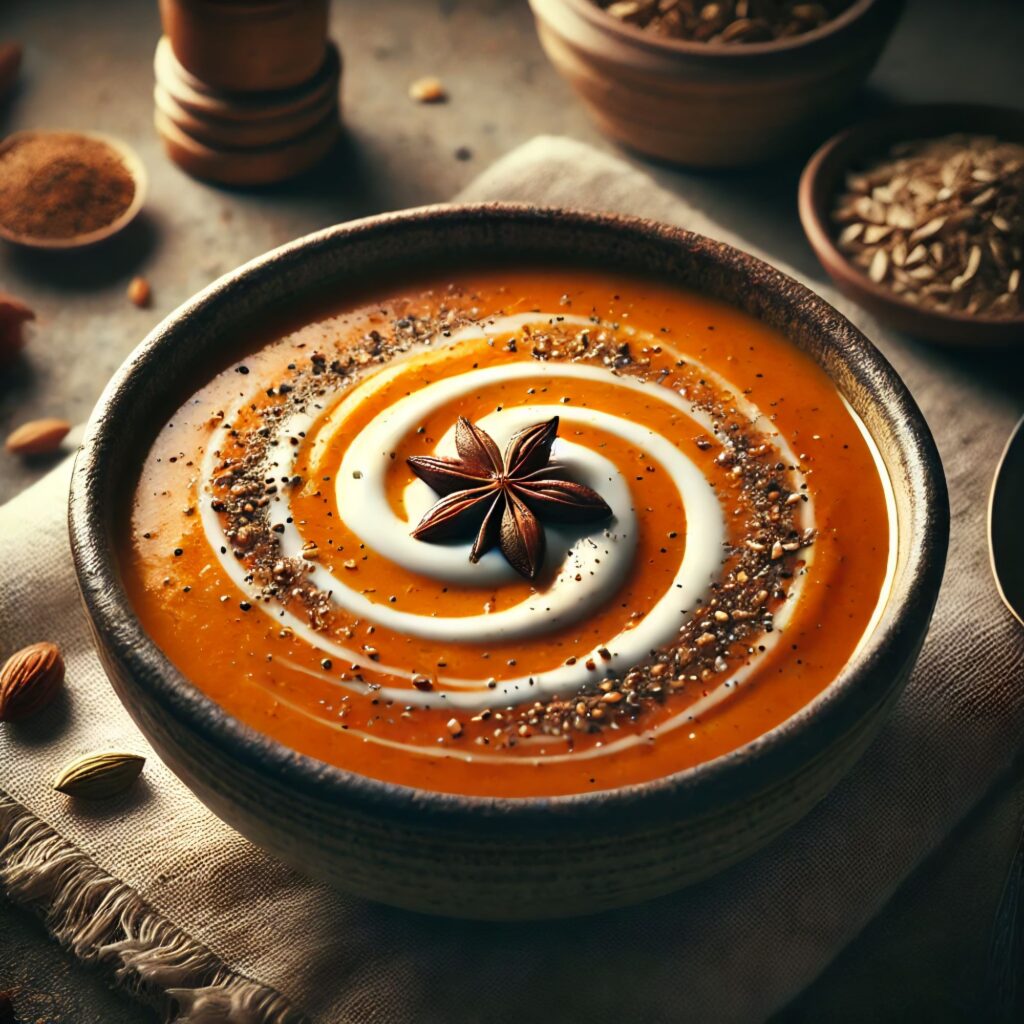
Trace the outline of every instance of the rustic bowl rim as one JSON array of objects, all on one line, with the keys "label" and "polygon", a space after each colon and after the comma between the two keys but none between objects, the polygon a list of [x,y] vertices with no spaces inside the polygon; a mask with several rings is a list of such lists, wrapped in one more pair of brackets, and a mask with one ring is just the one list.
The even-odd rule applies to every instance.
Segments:
[{"label": "rustic bowl rim", "polygon": [[986,536],[989,565],[1000,599],[1013,617],[1024,626],[1024,609],[1007,592],[1005,568],[1001,573],[1001,560],[997,555],[1001,499],[999,494],[1006,486],[1005,479],[1008,466],[1015,455],[1017,447],[1024,444],[1024,416],[1016,422],[1001,451],[989,490],[986,520]]},{"label": "rustic bowl rim", "polygon": [[539,3],[560,3],[569,7],[593,27],[613,37],[618,37],[644,49],[657,53],[708,59],[712,61],[727,59],[739,60],[793,53],[798,50],[808,49],[853,26],[873,9],[881,4],[898,0],[854,0],[843,12],[816,28],[796,36],[756,43],[733,44],[717,42],[706,43],[658,36],[612,17],[590,0],[535,0]]},{"label": "rustic bowl rim", "polygon": [[144,205],[148,188],[148,177],[144,164],[132,148],[117,137],[101,132],[72,129],[27,129],[10,133],[0,141],[0,155],[27,138],[51,135],[72,135],[101,142],[113,150],[122,160],[132,178],[135,190],[131,203],[114,221],[90,232],[65,238],[45,238],[17,233],[0,224],[0,237],[8,242],[22,247],[41,250],[64,251],[86,248],[110,238],[124,230],[136,217]]},{"label": "rustic bowl rim", "polygon": [[[979,330],[999,335],[1019,333],[1024,329],[1024,312],[1005,318],[922,309],[881,285],[874,282],[839,249],[828,221],[828,214],[836,193],[829,190],[829,181],[834,178],[837,184],[854,164],[898,140],[889,133],[902,133],[905,126],[911,129],[901,136],[909,141],[915,138],[936,138],[949,134],[970,132],[970,121],[990,118],[1020,125],[1017,136],[1008,140],[1024,145],[1024,110],[1000,105],[972,103],[925,103],[899,105],[877,116],[863,120],[839,132],[821,145],[811,157],[802,172],[798,189],[798,211],[805,235],[823,267],[836,282],[845,286],[851,294],[868,295],[876,306],[907,321],[917,321],[923,337],[951,326],[962,327],[966,336]],[[948,120],[948,127],[928,129],[918,133],[913,132],[914,123],[931,124],[933,119],[940,124]],[[978,128],[975,134],[990,134]]]},{"label": "rustic bowl rim", "polygon": [[[867,712],[886,700],[922,642],[942,578],[948,535],[948,498],[940,459],[928,426],[901,378],[867,338],[832,307],[801,284],[748,253],[683,229],[635,217],[508,203],[440,205],[377,215],[320,230],[262,255],[209,285],[154,328],[114,375],[97,404],[76,457],[69,502],[69,526],[74,567],[86,609],[100,640],[114,647],[120,664],[163,712],[260,775],[329,803],[393,817],[414,816],[427,823],[481,828],[488,821],[529,830],[608,823],[609,815],[670,820],[686,810],[720,808],[723,799],[750,792],[752,782],[804,764],[811,731],[817,732],[811,747],[846,736]],[[878,386],[909,484],[907,565],[893,583],[885,615],[862,650],[820,695],[778,726],[726,755],[647,782],[571,795],[521,798],[472,796],[415,789],[341,769],[299,753],[238,720],[193,686],[145,633],[121,584],[107,522],[116,513],[103,498],[114,491],[105,453],[123,443],[120,419],[131,405],[133,391],[197,316],[264,280],[325,249],[423,227],[442,233],[478,223],[543,229],[555,224],[573,230],[615,235],[654,247],[682,247],[713,268],[755,277],[759,289],[769,288],[782,311],[829,335],[838,357],[864,386]]]}]

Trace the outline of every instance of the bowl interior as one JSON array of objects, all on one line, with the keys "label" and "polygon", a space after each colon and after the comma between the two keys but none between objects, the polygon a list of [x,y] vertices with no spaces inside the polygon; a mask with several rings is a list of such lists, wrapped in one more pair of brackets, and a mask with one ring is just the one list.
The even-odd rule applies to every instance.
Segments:
[{"label": "bowl interior", "polygon": [[899,4],[890,0],[855,0],[839,14],[818,27],[799,35],[771,41],[738,44],[718,42],[699,42],[657,35],[621,19],[613,17],[590,0],[554,0],[567,4],[596,28],[619,36],[645,48],[663,52],[721,61],[725,59],[740,60],[779,54],[790,54],[828,39],[858,21],[871,8],[889,3],[896,8]]},{"label": "bowl interior", "polygon": [[978,341],[1001,343],[1024,339],[1024,314],[1008,319],[924,310],[874,282],[859,268],[854,266],[836,244],[836,231],[831,220],[832,205],[844,185],[847,172],[885,154],[894,143],[915,139],[934,138],[953,133],[990,134],[1004,140],[1024,145],[1024,111],[983,105],[959,104],[933,104],[902,107],[842,132],[824,144],[810,160],[802,175],[799,188],[799,210],[805,233],[825,269],[847,293],[899,327],[939,341]]},{"label": "bowl interior", "polygon": [[[872,345],[828,304],[763,262],[720,243],[681,230],[630,218],[491,204],[473,207],[435,207],[330,228],[274,251],[215,283],[160,324],[118,372],[99,401],[75,469],[70,514],[72,544],[79,581],[94,627],[136,682],[170,715],[256,769],[323,796],[392,812],[514,819],[524,826],[564,813],[584,822],[605,815],[610,805],[621,814],[672,816],[683,799],[694,809],[711,809],[744,790],[751,776],[792,771],[817,746],[848,732],[862,715],[886,699],[922,640],[942,575],[948,516],[941,465],[927,426],[898,376]],[[886,611],[868,644],[823,694],[787,722],[731,754],[649,783],[582,795],[543,799],[473,798],[408,789],[350,773],[301,756],[234,720],[188,683],[149,639],[133,613],[117,572],[114,541],[125,495],[158,428],[190,389],[207,379],[245,328],[311,305],[328,290],[428,267],[496,262],[496,252],[515,262],[589,263],[654,276],[722,299],[782,331],[821,365],[866,424],[881,452],[897,496],[898,565]]]}]

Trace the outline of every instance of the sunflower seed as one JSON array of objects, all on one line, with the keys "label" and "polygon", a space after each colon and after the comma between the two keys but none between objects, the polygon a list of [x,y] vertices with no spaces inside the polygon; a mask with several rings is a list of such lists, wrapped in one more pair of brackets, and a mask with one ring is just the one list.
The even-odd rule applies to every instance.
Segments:
[{"label": "sunflower seed", "polygon": [[849,260],[876,283],[885,285],[908,302],[933,310],[963,312],[973,315],[1010,317],[1022,314],[1020,280],[1024,257],[1024,147],[991,137],[959,134],[930,140],[910,140],[892,146],[886,157],[865,168],[853,168],[845,177],[845,188],[835,203],[832,218],[837,227],[837,244]]}]

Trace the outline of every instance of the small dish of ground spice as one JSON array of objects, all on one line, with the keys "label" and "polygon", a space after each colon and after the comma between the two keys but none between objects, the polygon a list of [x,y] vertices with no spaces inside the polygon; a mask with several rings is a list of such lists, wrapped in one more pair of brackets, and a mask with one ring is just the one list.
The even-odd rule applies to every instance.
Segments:
[{"label": "small dish of ground spice", "polygon": [[841,290],[890,325],[924,339],[963,344],[1002,344],[1024,341],[1024,112],[966,105],[930,105],[902,108],[840,134],[823,146],[807,165],[800,184],[800,214],[806,234],[822,264]]},{"label": "small dish of ground spice", "polygon": [[144,201],[146,178],[143,166],[131,150],[115,138],[93,133],[31,131],[12,134],[0,143],[0,237],[22,246],[50,249],[71,249],[94,244],[119,232],[136,216]]}]

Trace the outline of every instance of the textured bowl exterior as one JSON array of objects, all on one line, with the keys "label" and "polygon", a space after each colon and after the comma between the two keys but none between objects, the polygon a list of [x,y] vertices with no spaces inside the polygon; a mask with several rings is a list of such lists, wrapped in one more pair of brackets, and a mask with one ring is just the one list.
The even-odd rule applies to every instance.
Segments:
[{"label": "textured bowl exterior", "polygon": [[812,157],[802,173],[799,189],[799,212],[804,231],[822,266],[842,292],[890,326],[921,339],[957,346],[1004,346],[1024,343],[1024,315],[1000,319],[928,311],[906,301],[882,285],[872,282],[862,270],[852,264],[836,245],[831,225],[831,211],[850,169],[885,153],[891,144],[913,138],[936,137],[957,132],[987,134],[1024,145],[1024,110],[969,104],[925,104],[901,106],[882,116],[851,127],[826,142]]},{"label": "textured bowl exterior", "polygon": [[856,93],[873,68],[902,10],[904,0],[857,0],[846,13],[821,28],[791,40],[750,44],[704,44],[660,39],[610,17],[588,0],[530,0],[542,45],[551,62],[577,93],[601,130],[611,138],[644,154],[684,165],[724,167],[756,163],[788,153],[807,139],[816,122],[841,106]]},{"label": "textured bowl exterior", "polygon": [[[99,402],[74,470],[69,522],[76,570],[103,663],[122,702],[163,759],[213,811],[255,842],[303,870],[361,896],[418,911],[490,919],[527,919],[589,913],[646,899],[701,879],[749,855],[808,811],[858,758],[881,726],[908,676],[925,635],[941,579],[948,531],[948,504],[939,457],[922,417],[895,372],[855,328],[803,286],[735,249],[678,229],[630,218],[498,205],[434,207],[331,228],[276,250],[215,283],[159,325],[120,369]],[[426,792],[373,780],[302,756],[235,720],[187,682],[146,635],[127,600],[117,569],[113,539],[141,459],[159,427],[244,325],[351,277],[373,280],[425,266],[493,263],[497,251],[522,261],[587,262],[648,274],[722,298],[780,329],[819,362],[862,417],[882,451],[896,494],[899,539],[896,578],[882,622],[859,655],[818,699],[776,729],[724,757],[649,783],[575,796],[525,799],[483,798]]]},{"label": "textured bowl exterior", "polygon": [[791,40],[750,44],[692,43],[660,39],[612,19],[588,0],[530,0],[542,45],[555,68],[580,96],[599,128],[613,139],[651,157],[696,167],[728,167],[762,162],[786,154],[805,141],[817,121],[840,108],[859,89],[876,63],[902,10],[903,0],[857,0],[845,14],[818,30]]}]

